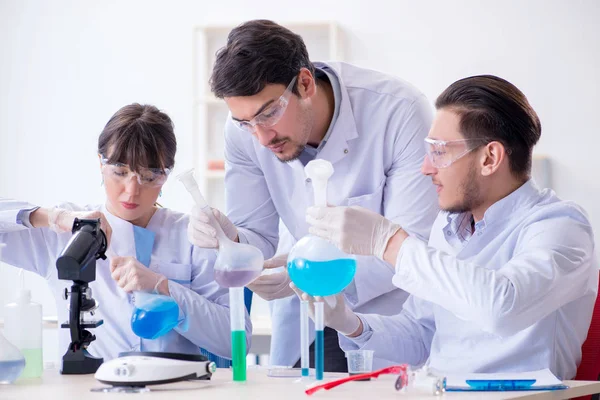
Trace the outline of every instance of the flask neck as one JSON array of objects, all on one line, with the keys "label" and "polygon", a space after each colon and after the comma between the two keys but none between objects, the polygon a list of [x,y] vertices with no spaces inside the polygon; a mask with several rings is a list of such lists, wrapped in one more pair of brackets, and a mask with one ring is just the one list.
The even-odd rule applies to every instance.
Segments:
[{"label": "flask neck", "polygon": [[327,207],[327,186],[328,180],[316,180],[318,181],[313,180],[314,204],[315,206],[320,207]]},{"label": "flask neck", "polygon": [[21,289],[17,292],[16,303],[22,305],[31,303],[31,291],[28,289]]}]

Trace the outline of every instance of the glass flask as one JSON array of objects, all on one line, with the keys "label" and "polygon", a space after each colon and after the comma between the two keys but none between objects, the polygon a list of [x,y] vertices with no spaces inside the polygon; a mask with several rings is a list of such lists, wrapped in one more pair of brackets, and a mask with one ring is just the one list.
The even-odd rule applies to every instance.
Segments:
[{"label": "glass flask", "polygon": [[170,331],[184,320],[179,318],[179,307],[175,300],[171,297],[157,294],[135,291],[134,298],[135,308],[131,318],[131,327],[134,333],[138,336],[145,339],[155,339],[164,335]]},{"label": "glass flask", "polygon": [[0,384],[9,384],[14,382],[22,373],[25,367],[25,359],[17,347],[13,345],[0,333]]},{"label": "glass flask", "polygon": [[[298,288],[312,296],[328,296],[338,294],[351,283],[356,271],[356,258],[339,250],[335,245],[324,239],[311,235],[307,235],[296,243],[288,254],[287,267],[290,278]],[[321,207],[327,207],[327,183],[334,171],[331,163],[325,160],[317,159],[309,162],[305,168],[305,173],[311,180],[313,187],[315,205]]]},{"label": "glass flask", "polygon": [[[14,382],[22,373],[25,367],[25,358],[18,348],[12,344],[0,333],[0,384],[9,384]],[[5,245],[0,243],[0,261],[2,260],[1,255],[2,249]]]},{"label": "glass flask", "polygon": [[178,179],[182,182],[194,200],[195,204],[203,210],[209,218],[210,224],[217,231],[218,247],[218,253],[214,268],[215,281],[222,287],[228,288],[237,287],[243,287],[254,280],[261,274],[264,263],[264,257],[261,251],[254,246],[242,243],[237,243],[229,239],[223,231],[220,225],[214,216],[212,210],[204,198],[193,175],[193,168],[178,175]]},{"label": "glass flask", "polygon": [[21,379],[28,378],[37,378],[42,376],[43,370],[42,325],[42,305],[31,301],[31,291],[24,288],[23,279],[23,270],[20,270],[21,283],[21,287],[17,293],[17,297],[13,303],[7,304],[4,308],[4,333],[6,340],[16,346],[24,357],[26,361],[25,368],[20,377]]}]

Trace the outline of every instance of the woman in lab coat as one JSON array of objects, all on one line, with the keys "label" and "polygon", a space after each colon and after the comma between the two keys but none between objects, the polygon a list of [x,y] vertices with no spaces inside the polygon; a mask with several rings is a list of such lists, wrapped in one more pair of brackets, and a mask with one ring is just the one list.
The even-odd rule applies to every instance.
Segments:
[{"label": "woman in lab coat", "polygon": [[[126,351],[159,351],[198,354],[201,348],[223,357],[230,358],[228,292],[214,281],[213,265],[216,257],[214,251],[195,247],[187,239],[188,215],[160,207],[156,201],[174,164],[176,140],[170,118],[153,106],[132,104],[120,109],[108,122],[98,140],[99,163],[106,195],[106,204],[81,207],[68,203],[55,208],[43,208],[20,201],[0,199],[0,242],[7,245],[3,254],[3,262],[34,272],[48,280],[56,300],[59,322],[68,321],[67,303],[61,296],[72,282],[58,279],[55,261],[71,237],[74,218],[99,218],[109,241],[108,259],[96,261],[96,280],[90,283],[94,297],[99,303],[94,319],[104,319],[104,324],[92,330],[97,338],[88,349],[91,354],[109,360]],[[129,326],[134,306],[131,291],[153,292],[172,297],[179,305],[182,322],[167,334],[155,340],[140,339]],[[68,348],[70,338],[68,329],[59,329],[60,354]],[[251,337],[251,323],[246,315],[247,338]]]}]

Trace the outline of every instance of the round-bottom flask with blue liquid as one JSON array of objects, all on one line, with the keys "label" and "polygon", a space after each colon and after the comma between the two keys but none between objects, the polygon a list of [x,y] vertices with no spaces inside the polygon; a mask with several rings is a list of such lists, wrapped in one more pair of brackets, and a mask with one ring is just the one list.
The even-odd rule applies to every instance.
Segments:
[{"label": "round-bottom flask with blue liquid", "polygon": [[22,373],[25,367],[25,359],[23,355],[16,346],[12,345],[0,332],[0,384],[9,384],[14,382]]},{"label": "round-bottom flask with blue liquid", "polygon": [[339,250],[335,245],[319,237],[308,235],[298,241],[288,254],[287,267],[290,278],[298,288],[312,296],[331,296],[339,293],[347,287],[353,280],[356,270],[356,258]]}]

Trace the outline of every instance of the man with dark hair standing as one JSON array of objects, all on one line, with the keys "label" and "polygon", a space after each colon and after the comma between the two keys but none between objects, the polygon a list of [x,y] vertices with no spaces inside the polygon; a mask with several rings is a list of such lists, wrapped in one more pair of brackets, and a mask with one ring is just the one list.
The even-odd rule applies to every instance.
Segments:
[{"label": "man with dark hair standing", "polygon": [[[514,372],[548,368],[561,379],[573,379],[581,356],[581,347],[587,335],[598,287],[598,272],[592,228],[583,210],[573,203],[562,201],[549,189],[539,190],[531,179],[532,150],[542,134],[540,120],[522,92],[509,82],[493,76],[475,76],[457,81],[444,91],[436,101],[437,114],[425,143],[427,153],[421,171],[431,178],[437,190],[441,211],[433,226],[428,244],[408,233],[398,224],[364,208],[342,207],[310,208],[307,213],[311,233],[331,240],[345,252],[364,255],[380,254],[394,275],[393,284],[412,293],[399,314],[391,316],[355,314],[339,300],[334,308],[325,303],[325,324],[333,328],[357,324],[361,327],[342,339],[342,348],[373,349],[380,364],[388,362],[419,365],[428,360],[430,367],[443,372]],[[375,225],[387,233],[376,238],[372,234]]]},{"label": "man with dark hair standing", "polygon": [[[431,108],[425,96],[405,82],[387,75],[347,64],[311,62],[302,38],[272,21],[257,20],[245,23],[231,31],[225,47],[218,52],[210,83],[213,93],[227,103],[231,113],[225,125],[226,197],[227,216],[214,211],[225,233],[233,240],[251,244],[261,249],[267,258],[273,256],[278,246],[279,236],[278,226],[281,219],[294,242],[309,233],[304,214],[312,202],[312,184],[304,173],[304,167],[310,160],[318,158],[330,161],[336,171],[329,182],[328,203],[338,205],[359,205],[398,223],[415,236],[427,240],[437,210],[434,189],[419,171],[421,161],[425,154],[422,144],[431,124]],[[271,303],[273,326],[270,362],[275,365],[292,365],[299,360],[299,302],[290,287],[288,274],[284,271],[260,277],[248,287]],[[408,295],[391,284],[392,272],[383,261],[371,256],[358,258],[356,278],[343,293],[352,309],[388,315],[401,306]],[[190,241],[200,247],[217,246],[214,229],[209,226],[207,216],[195,209],[189,229]],[[340,350],[336,331],[325,329],[325,371],[346,371],[347,365],[344,353]],[[279,247],[281,255],[266,262],[266,267],[285,266],[287,249]]]}]

